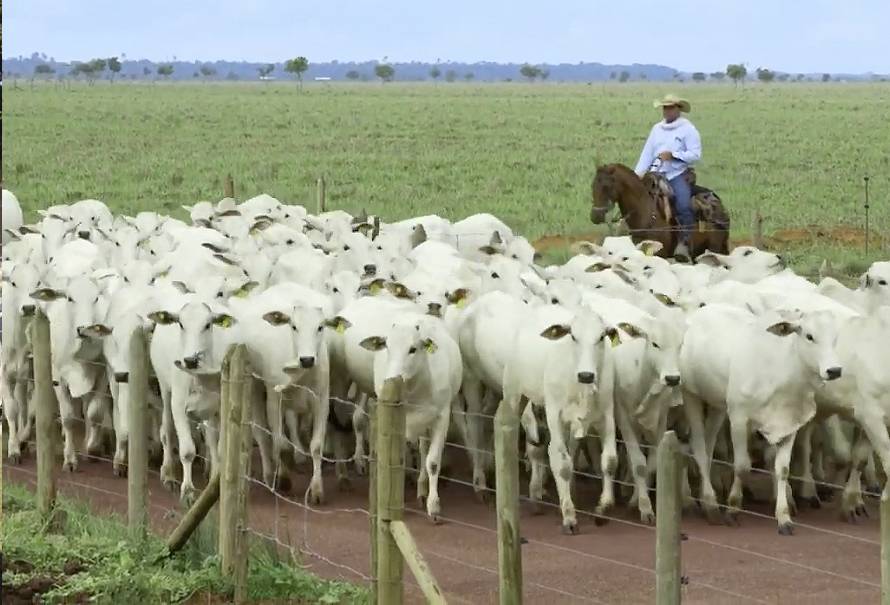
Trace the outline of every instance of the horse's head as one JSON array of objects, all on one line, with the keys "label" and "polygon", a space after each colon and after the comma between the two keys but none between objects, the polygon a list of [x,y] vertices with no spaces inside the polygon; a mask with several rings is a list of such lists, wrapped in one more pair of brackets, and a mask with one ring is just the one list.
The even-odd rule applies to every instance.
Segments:
[{"label": "horse's head", "polygon": [[595,224],[601,224],[605,222],[606,216],[611,209],[617,196],[616,180],[613,166],[599,166],[592,183],[592,205],[590,217],[591,221]]}]

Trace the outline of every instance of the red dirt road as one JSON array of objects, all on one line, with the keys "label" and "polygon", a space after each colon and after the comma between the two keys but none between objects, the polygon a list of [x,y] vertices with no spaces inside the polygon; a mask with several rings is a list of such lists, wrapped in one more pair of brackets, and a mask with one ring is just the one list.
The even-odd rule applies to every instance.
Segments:
[{"label": "red dirt road", "polygon": [[[880,593],[880,549],[876,502],[868,502],[871,517],[854,526],[838,520],[835,502],[828,503],[820,510],[803,509],[793,537],[778,536],[775,520],[742,514],[742,527],[711,526],[694,514],[685,515],[683,531],[689,536],[682,544],[683,569],[690,582],[684,589],[684,603],[713,604],[757,602],[822,604],[878,602]],[[592,518],[579,512],[580,536],[560,535],[558,509],[548,507],[543,515],[532,515],[530,507],[523,505],[520,533],[530,542],[522,546],[526,603],[622,603],[650,603],[654,601],[654,529],[637,526],[638,517],[621,507],[614,513],[616,520],[597,528]],[[361,583],[368,574],[369,547],[366,480],[357,480],[353,493],[338,492],[332,473],[326,468],[326,504],[316,512],[278,498],[258,483],[252,486],[249,510],[251,528],[304,552],[302,563],[318,575]],[[497,602],[497,551],[494,507],[477,502],[469,487],[444,480],[440,482],[444,522],[436,527],[423,514],[405,513],[413,534],[450,602],[480,604]],[[126,481],[113,476],[109,463],[84,462],[75,475],[59,474],[60,493],[88,501],[96,512],[126,514]],[[163,489],[155,472],[150,477],[152,523],[155,531],[168,532],[182,513],[176,496]],[[4,480],[31,485],[36,480],[33,457],[19,467],[4,466]],[[575,500],[579,510],[593,508],[593,489],[580,482]],[[421,603],[425,601],[406,568],[406,602]],[[307,477],[298,476],[294,500],[301,502]],[[418,510],[411,487],[406,495],[408,508]],[[756,512],[769,514],[768,505],[754,505]]]}]

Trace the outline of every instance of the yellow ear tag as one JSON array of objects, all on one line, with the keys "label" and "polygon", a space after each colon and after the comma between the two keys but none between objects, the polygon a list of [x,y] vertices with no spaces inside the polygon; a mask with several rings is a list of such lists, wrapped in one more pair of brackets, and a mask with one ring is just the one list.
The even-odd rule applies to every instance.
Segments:
[{"label": "yellow ear tag", "polygon": [[654,256],[654,254],[655,252],[653,247],[647,247],[645,251],[645,255],[648,256]]},{"label": "yellow ear tag", "polygon": [[220,326],[224,328],[228,328],[232,326],[232,321],[231,317],[224,317],[219,323]]},{"label": "yellow ear tag", "polygon": [[342,322],[338,322],[335,328],[335,331],[340,334],[342,334],[345,332],[346,328],[345,324]]},{"label": "yellow ear tag", "polygon": [[610,339],[613,348],[618,346],[621,344],[619,335],[617,333],[612,335],[611,335]]},{"label": "yellow ear tag", "polygon": [[251,228],[249,231],[249,235],[253,236],[259,233],[259,229],[255,228]]},{"label": "yellow ear tag", "polygon": [[382,288],[382,286],[378,283],[374,282],[372,283],[371,283],[369,287],[369,292],[373,295],[377,295],[375,294],[379,293]]},{"label": "yellow ear tag", "polygon": [[247,297],[249,293],[246,289],[242,287],[237,290],[234,295],[239,298],[245,298]]},{"label": "yellow ear tag", "polygon": [[456,307],[460,309],[464,308],[467,304],[467,300],[464,296],[464,298],[462,298],[456,303]]},{"label": "yellow ear tag", "polygon": [[425,347],[426,351],[431,354],[435,352],[436,348],[436,347],[433,342],[428,342]]}]

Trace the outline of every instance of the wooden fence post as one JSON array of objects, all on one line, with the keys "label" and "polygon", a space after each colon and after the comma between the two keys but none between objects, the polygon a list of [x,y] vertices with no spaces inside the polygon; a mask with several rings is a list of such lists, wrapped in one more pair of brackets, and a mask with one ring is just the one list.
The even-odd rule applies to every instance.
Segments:
[{"label": "wooden fence post", "polygon": [[225,178],[224,187],[224,198],[234,198],[234,182],[231,174],[227,174]]},{"label": "wooden fence post", "polygon": [[681,466],[679,441],[674,431],[667,431],[662,438],[657,450],[656,555],[656,605],[678,605],[681,601],[681,562],[680,543],[681,503]]},{"label": "wooden fence post", "polygon": [[172,555],[183,547],[219,498],[220,494],[220,478],[219,473],[214,473],[206,486],[190,509],[185,514],[178,525],[171,534],[167,542],[167,556]]},{"label": "wooden fence post", "polygon": [[142,540],[148,525],[147,502],[148,444],[147,416],[148,362],[147,340],[144,331],[140,325],[134,331],[130,339],[129,350],[130,369],[126,386],[128,393],[128,457],[127,461],[128,481],[128,524],[132,537]]},{"label": "wooden fence post", "polygon": [[386,380],[377,401],[377,515],[377,554],[378,558],[377,577],[378,603],[385,605],[400,605],[403,601],[403,559],[399,548],[390,531],[390,521],[402,521],[404,512],[405,438],[405,413],[401,401],[402,382],[399,378]]},{"label": "wooden fence post", "polygon": [[370,590],[371,594],[370,603],[376,605],[378,596],[377,581],[378,557],[377,546],[378,548],[377,529],[378,525],[377,518],[377,423],[376,402],[369,397],[368,401],[369,431],[368,468],[369,486],[370,551],[370,567],[371,583]]},{"label": "wooden fence post", "polygon": [[240,464],[243,426],[242,417],[243,384],[246,379],[246,348],[242,345],[237,345],[229,361],[227,374],[228,382],[226,391],[227,397],[221,408],[221,431],[225,448],[221,453],[220,466],[219,539],[218,552],[220,557],[222,573],[229,576],[235,573],[238,554],[238,524],[241,519],[239,508],[239,490],[246,487],[241,477]]},{"label": "wooden fence post", "polygon": [[890,499],[888,499],[882,494],[880,502],[881,549],[881,605],[890,605]]},{"label": "wooden fence post", "polygon": [[522,604],[522,565],[519,529],[519,458],[518,453],[519,419],[518,411],[502,401],[495,415],[494,437],[496,480],[496,504],[498,520],[499,604],[504,605]]},{"label": "wooden fence post", "polygon": [[317,181],[317,214],[321,214],[325,212],[325,181],[324,176],[320,176]]},{"label": "wooden fence post", "polygon": [[235,366],[240,386],[240,402],[233,401],[233,407],[240,403],[240,441],[237,445],[238,449],[238,489],[235,515],[236,549],[235,567],[233,576],[235,586],[234,599],[235,605],[246,603],[248,599],[249,543],[247,531],[247,509],[251,483],[248,479],[250,472],[253,437],[253,433],[249,425],[251,418],[251,392],[253,385],[247,362],[247,352],[244,345],[240,345],[244,361],[243,367]]},{"label": "wooden fence post", "polygon": [[37,501],[38,513],[50,520],[54,510],[56,494],[56,480],[55,441],[57,432],[55,425],[56,406],[52,383],[50,340],[50,327],[48,319],[42,310],[37,310],[30,327],[32,347],[35,385],[33,394],[35,406],[37,482]]},{"label": "wooden fence post", "polygon": [[763,223],[764,219],[758,206],[755,213],[752,226],[752,242],[753,246],[761,250],[765,248],[765,245],[763,237]]}]

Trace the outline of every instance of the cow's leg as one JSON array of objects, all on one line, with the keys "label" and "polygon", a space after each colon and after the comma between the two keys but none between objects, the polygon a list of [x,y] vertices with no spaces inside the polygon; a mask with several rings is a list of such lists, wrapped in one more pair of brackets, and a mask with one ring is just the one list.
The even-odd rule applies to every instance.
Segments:
[{"label": "cow's leg", "polygon": [[[693,455],[700,477],[700,497],[703,510],[710,524],[720,522],[718,502],[711,478],[711,460],[713,449],[713,444],[716,440],[716,436],[708,433],[703,420],[704,405],[701,399],[687,392],[684,397],[684,410],[687,421],[690,426],[690,438]],[[720,410],[712,409],[708,418],[708,427],[716,434],[719,430],[725,415],[720,413]],[[720,424],[712,420],[712,416],[720,416]],[[709,437],[711,440],[709,450]]]},{"label": "cow's leg", "polygon": [[[890,469],[890,438],[882,414],[879,400],[870,398],[862,400],[860,408],[856,410],[856,419],[866,434],[875,452],[879,458],[883,468]],[[890,482],[886,482],[882,494],[882,499],[890,498]]]},{"label": "cow's leg", "polygon": [[812,462],[813,454],[812,444],[816,422],[812,421],[797,431],[794,447],[794,455],[796,459],[798,472],[800,478],[800,498],[814,508],[821,508],[821,503],[816,492],[815,481],[813,475],[813,466]]},{"label": "cow's leg", "polygon": [[864,477],[866,487],[871,491],[878,491],[881,481],[879,477],[878,461],[876,460],[874,455],[868,455],[866,458],[866,463],[863,469],[863,479]]},{"label": "cow's leg", "polygon": [[192,468],[196,453],[196,449],[186,408],[186,401],[188,397],[190,376],[177,377],[172,385],[171,404],[171,413],[178,443],[180,461],[182,465],[182,483],[180,487],[180,496],[183,503],[190,504],[193,499],[195,490],[193,482]]},{"label": "cow's leg", "polygon": [[546,446],[543,433],[532,410],[532,405],[527,405],[521,416],[520,421],[526,436],[526,452],[530,463],[531,469],[529,484],[529,492],[530,498],[533,502],[533,509],[536,514],[542,512],[542,505],[544,498],[544,482],[546,470]]},{"label": "cow's leg", "polygon": [[547,401],[544,406],[548,428],[550,435],[550,443],[548,447],[550,466],[555,482],[562,514],[562,529],[565,534],[576,534],[578,529],[575,509],[571,496],[570,481],[573,471],[571,458],[564,437],[565,432],[560,418],[559,409],[553,402]]},{"label": "cow's leg", "polygon": [[841,514],[843,519],[854,524],[858,516],[867,516],[867,514],[862,495],[861,480],[861,474],[867,460],[872,454],[871,444],[864,432],[857,428],[852,453],[852,463],[843,493],[841,507]]},{"label": "cow's leg", "polygon": [[160,470],[160,476],[162,481],[166,488],[172,491],[175,489],[176,479],[176,475],[174,465],[173,448],[176,435],[172,412],[172,391],[168,385],[161,384],[162,411],[160,433],[160,437],[162,448],[162,462]]},{"label": "cow's leg", "polygon": [[794,532],[789,509],[789,496],[790,488],[788,478],[790,470],[790,462],[796,433],[788,436],[777,444],[774,465],[776,488],[776,498],[775,515],[778,522],[778,530],[781,535],[790,535]]},{"label": "cow's leg", "polygon": [[74,434],[77,422],[74,405],[66,386],[60,382],[58,385],[54,385],[54,389],[59,407],[63,435],[64,439],[63,454],[63,469],[70,472],[74,472],[77,468],[78,463],[77,456],[74,444],[75,438]]},{"label": "cow's leg", "polygon": [[112,382],[110,385],[112,397],[112,415],[115,438],[115,450],[113,462],[113,471],[116,476],[124,477],[127,473],[128,428],[129,416],[129,384]]},{"label": "cow's leg", "polygon": [[438,485],[441,468],[441,461],[450,421],[450,410],[447,405],[434,424],[431,434],[431,440],[429,444],[429,450],[425,459],[425,469],[429,477],[429,492],[427,497],[426,506],[428,514],[433,521],[438,523],[441,510]]},{"label": "cow's leg", "polygon": [[24,407],[23,403],[14,397],[8,383],[6,374],[0,368],[0,399],[2,403],[8,431],[7,452],[7,456],[11,464],[19,464],[21,461],[21,450],[19,437],[21,431],[20,420],[23,415]]},{"label": "cow's leg", "polygon": [[212,477],[214,472],[218,472],[220,468],[219,463],[219,443],[220,425],[219,416],[212,412],[210,416],[204,424],[205,430],[207,450],[209,451],[210,467],[208,477]]},{"label": "cow's leg", "polygon": [[264,483],[271,486],[274,479],[274,470],[272,456],[272,447],[270,434],[265,427],[267,426],[265,401],[264,397],[253,395],[251,406],[251,430],[253,438],[257,445],[260,452],[261,464],[261,470]]},{"label": "cow's leg", "polygon": [[322,475],[322,458],[327,424],[330,411],[329,392],[329,387],[325,374],[325,379],[320,380],[313,392],[313,418],[312,433],[309,450],[312,459],[313,471],[310,483],[310,501],[315,504],[321,504],[324,499]]},{"label": "cow's leg", "polygon": [[[282,420],[283,416],[282,411],[282,395],[281,390],[270,384],[265,384],[266,396],[266,419],[268,424],[270,436],[272,444],[272,458],[276,467],[281,464],[282,456],[282,450],[284,450]],[[264,479],[270,487],[275,487],[274,478],[264,477]]]},{"label": "cow's leg", "polygon": [[355,443],[354,448],[354,463],[355,471],[358,476],[363,476],[367,474],[367,467],[368,463],[367,456],[365,452],[365,443],[369,422],[368,415],[370,411],[367,394],[361,392],[356,399],[356,404],[352,415],[354,438]]},{"label": "cow's leg", "polygon": [[628,414],[622,403],[616,401],[615,408],[615,414],[618,427],[624,440],[629,463],[629,469],[632,475],[634,486],[636,502],[640,512],[641,522],[652,526],[655,522],[655,515],[648,491],[647,478],[647,461],[641,450],[639,442]]},{"label": "cow's leg", "polygon": [[487,487],[483,461],[481,453],[483,446],[483,420],[481,416],[483,404],[483,384],[474,377],[469,377],[465,374],[462,391],[466,403],[465,418],[467,429],[467,439],[468,451],[473,471],[473,483],[476,496],[483,500],[487,497]]},{"label": "cow's leg", "polygon": [[[429,437],[425,434],[421,434],[418,438],[417,444],[418,450],[417,470],[418,474],[416,489],[417,497],[419,503],[424,505],[425,499],[428,495],[428,490],[429,476],[426,467],[426,461],[429,450]],[[411,469],[415,468],[411,464]]]},{"label": "cow's leg", "polygon": [[[602,446],[601,460],[602,480],[602,491],[597,505],[595,509],[596,516],[595,523],[599,525],[607,522],[605,515],[615,506],[614,479],[618,464],[616,429],[614,411],[615,406],[610,404],[603,412],[603,419],[601,423],[600,438]],[[603,384],[601,388],[601,393],[610,388]],[[612,397],[604,397],[605,400],[611,401]]]},{"label": "cow's leg", "polygon": [[743,495],[743,481],[751,472],[751,461],[748,449],[748,423],[746,418],[730,416],[730,430],[733,452],[733,464],[734,478],[727,503],[730,508],[729,514],[732,521],[738,523],[738,511],[742,509]]},{"label": "cow's leg", "polygon": [[87,432],[86,437],[86,451],[93,456],[98,456],[102,454],[103,444],[103,422],[107,405],[106,400],[107,377],[104,371],[94,383],[94,390],[81,398],[86,402],[85,410]]}]

